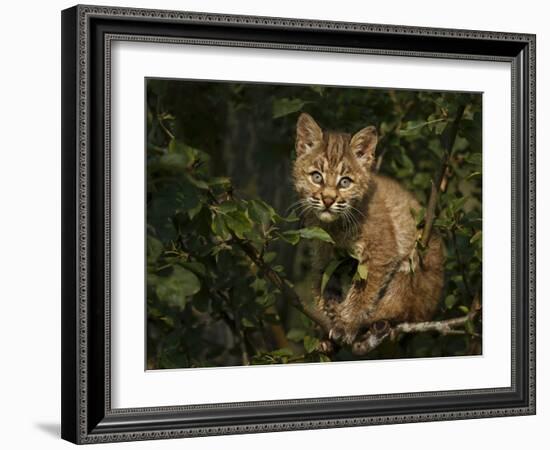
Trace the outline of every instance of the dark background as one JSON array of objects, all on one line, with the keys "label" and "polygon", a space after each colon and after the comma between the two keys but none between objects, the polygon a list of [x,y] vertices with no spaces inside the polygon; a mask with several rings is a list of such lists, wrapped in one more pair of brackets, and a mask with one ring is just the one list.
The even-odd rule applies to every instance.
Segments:
[{"label": "dark background", "polygon": [[[425,205],[443,154],[442,134],[461,104],[466,106],[453,150],[447,187],[438,202],[436,228],[445,240],[447,253],[445,290],[436,320],[467,314],[473,295],[481,290],[481,94],[397,90],[149,79],[147,83],[147,244],[148,248],[147,331],[147,364],[149,368],[197,367],[358,359],[344,348],[329,356],[316,350],[320,334],[315,324],[294,309],[219,228],[212,200],[230,192],[238,206],[224,222],[229,228],[242,226],[244,235],[263,241],[268,260],[306,301],[310,301],[310,240],[293,245],[282,239],[265,238],[265,228],[297,229],[300,222],[276,221],[268,207],[283,217],[290,213],[288,209],[296,200],[291,179],[296,119],[302,110],[312,115],[322,128],[353,133],[368,125],[375,125],[381,136],[377,150],[379,171],[400,180]],[[481,323],[467,323],[464,336],[442,336],[430,333],[403,336],[395,342],[388,342],[364,358],[420,357],[477,354],[481,353]],[[254,211],[272,216],[257,229]],[[261,199],[265,204],[249,202]]]}]

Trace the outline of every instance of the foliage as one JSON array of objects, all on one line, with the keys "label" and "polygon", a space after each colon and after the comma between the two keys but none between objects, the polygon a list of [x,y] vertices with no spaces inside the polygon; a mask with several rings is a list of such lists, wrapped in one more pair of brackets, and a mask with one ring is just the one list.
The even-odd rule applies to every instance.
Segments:
[{"label": "foliage", "polygon": [[[468,311],[474,294],[481,289],[481,96],[477,94],[274,85],[156,80],[147,81],[147,355],[149,368],[195,367],[304,362],[357,359],[344,348],[329,357],[319,350],[320,330],[311,320],[294,308],[245,251],[242,244],[251,245],[257,255],[307,302],[311,302],[311,240],[333,241],[322,228],[305,228],[288,208],[295,200],[290,179],[295,123],[299,111],[308,111],[325,127],[352,132],[374,123],[382,134],[377,152],[380,172],[395,177],[425,205],[445,149],[442,134],[460,105],[467,105],[454,145],[445,191],[439,197],[435,227],[445,240],[447,251],[445,292],[438,318],[456,317]],[[383,358],[476,354],[480,352],[479,324],[468,324],[466,336],[444,336],[428,333],[412,335],[382,345],[366,357]],[[369,271],[347,254],[327,267],[323,276],[323,289],[336,271],[366,279]],[[420,229],[424,223],[424,211],[413,211]]]}]

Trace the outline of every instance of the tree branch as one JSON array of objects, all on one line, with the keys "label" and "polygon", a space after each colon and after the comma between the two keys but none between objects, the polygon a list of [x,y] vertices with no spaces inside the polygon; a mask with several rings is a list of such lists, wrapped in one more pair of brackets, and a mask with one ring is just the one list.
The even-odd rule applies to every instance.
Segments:
[{"label": "tree branch", "polygon": [[[377,347],[389,337],[394,340],[398,335],[405,333],[414,333],[430,331],[436,331],[443,335],[458,334],[466,334],[465,330],[455,329],[474,319],[479,313],[481,309],[479,296],[475,295],[470,312],[464,316],[447,320],[415,323],[401,323],[392,328],[387,321],[383,327],[373,326],[368,332],[361,336],[352,344],[352,352],[357,355],[365,355]],[[465,110],[465,105],[460,105],[453,121],[447,125],[441,138],[444,152],[439,170],[432,181],[430,195],[425,216],[425,224],[419,240],[420,245],[423,249],[428,246],[436,216],[436,210],[440,192],[445,190],[448,183],[449,171],[449,164],[456,139],[460,122]]]},{"label": "tree branch", "polygon": [[[353,353],[359,356],[364,355],[375,349],[388,338],[395,339],[400,334],[436,331],[443,335],[460,334],[466,334],[465,330],[457,329],[475,318],[481,310],[479,295],[477,294],[472,303],[470,312],[464,316],[446,320],[414,323],[401,323],[391,328],[387,321],[382,328],[375,326],[366,333],[358,337],[352,346]],[[313,306],[306,304],[286,281],[264,261],[253,245],[232,234],[233,241],[239,246],[252,261],[281,292],[283,296],[297,309],[320,326],[325,335],[328,335],[331,328],[331,323],[327,316]],[[428,245],[436,215],[436,208],[441,188],[447,184],[449,163],[458,131],[459,124],[466,106],[460,105],[455,119],[448,125],[443,134],[442,139],[445,150],[436,179],[432,181],[431,191],[425,216],[425,225],[419,241],[423,248]]]},{"label": "tree branch", "polygon": [[[416,102],[410,101],[403,107],[396,98],[395,91],[390,91],[390,96],[398,113],[400,114],[400,118],[396,122],[386,133],[380,136],[378,146],[381,144],[386,137],[394,133],[401,128],[404,119],[412,108]],[[375,171],[379,172],[382,165],[383,161],[385,155],[388,150],[388,146],[384,145],[381,151],[376,160]]]},{"label": "tree branch", "polygon": [[240,317],[232,296],[227,294],[224,292],[217,290],[215,295],[216,295],[231,308],[232,317],[223,308],[220,313],[221,318],[236,336],[237,343],[241,352],[241,357],[242,365],[250,365],[250,360],[247,348],[246,347],[246,337],[240,321]]},{"label": "tree branch", "polygon": [[357,339],[352,346],[352,350],[355,355],[362,356],[370,352],[379,346],[387,339],[395,340],[399,335],[434,331],[444,335],[449,335],[466,334],[466,330],[456,329],[463,326],[468,322],[472,321],[481,313],[481,306],[479,294],[476,294],[469,311],[466,315],[459,317],[445,320],[413,323],[401,323],[391,328],[387,322],[385,328],[377,330],[375,327]]},{"label": "tree branch", "polygon": [[444,148],[444,152],[440,168],[435,180],[432,180],[430,195],[425,216],[425,225],[420,240],[423,249],[428,245],[436,215],[436,208],[440,192],[442,186],[446,186],[447,182],[449,161],[451,157],[459,126],[461,120],[466,106],[461,104],[458,108],[456,117],[445,129],[441,138]]},{"label": "tree branch", "polygon": [[463,281],[467,294],[471,297],[473,296],[471,288],[467,277],[466,266],[459,250],[458,245],[455,229],[455,227],[453,227],[450,232],[452,239],[456,257],[462,275]]},{"label": "tree branch", "polygon": [[265,263],[256,250],[251,244],[233,235],[233,239],[258,268],[263,271],[268,280],[279,289],[284,297],[297,309],[320,326],[324,333],[328,335],[331,328],[330,320],[323,313],[313,306],[309,305],[302,301],[298,295],[294,290],[278,273],[273,270],[269,264]]},{"label": "tree branch", "polygon": [[[480,294],[476,294],[472,302],[469,313],[463,316],[439,321],[415,322],[406,322],[390,327],[388,322],[385,322],[381,329],[379,322],[363,335],[358,336],[352,347],[352,352],[358,356],[363,356],[375,349],[389,338],[394,341],[399,335],[434,331],[444,335],[466,334],[465,330],[457,329],[464,326],[469,321],[473,321],[481,312]],[[329,333],[331,326],[330,320],[320,311],[314,307],[303,302],[294,290],[283,278],[261,259],[257,251],[252,245],[245,241],[233,236],[234,241],[252,261],[281,292],[284,298],[290,301],[291,305],[300,311],[320,326],[325,335]],[[320,352],[325,352],[325,348],[320,348]]]}]

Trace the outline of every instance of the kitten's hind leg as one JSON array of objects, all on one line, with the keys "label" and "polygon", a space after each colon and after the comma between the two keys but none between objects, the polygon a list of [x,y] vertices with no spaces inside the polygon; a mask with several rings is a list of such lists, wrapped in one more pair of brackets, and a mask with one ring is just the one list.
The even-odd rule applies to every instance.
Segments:
[{"label": "kitten's hind leg", "polygon": [[325,287],[324,291],[321,295],[321,309],[333,323],[337,319],[339,312],[339,305],[344,299],[342,287],[341,283],[338,277],[332,276]]},{"label": "kitten's hind leg", "polygon": [[391,331],[391,323],[387,320],[379,320],[374,322],[366,332],[358,337],[352,344],[352,353],[359,356],[365,355],[377,347],[387,338]]},{"label": "kitten's hind leg", "polygon": [[331,320],[331,329],[329,333],[329,338],[326,342],[326,347],[333,347],[331,340],[338,342],[340,341],[343,334],[340,318],[339,319],[341,303],[344,301],[344,295],[342,285],[340,279],[336,276],[333,275],[328,282],[319,298],[319,306],[323,313]]}]

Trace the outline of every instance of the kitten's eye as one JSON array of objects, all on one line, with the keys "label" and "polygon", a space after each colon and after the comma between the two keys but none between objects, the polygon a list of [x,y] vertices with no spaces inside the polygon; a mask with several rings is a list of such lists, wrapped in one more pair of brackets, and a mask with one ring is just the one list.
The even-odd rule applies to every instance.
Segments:
[{"label": "kitten's eye", "polygon": [[338,184],[340,188],[345,188],[343,189],[349,188],[352,182],[352,180],[348,177],[343,177],[339,182]]},{"label": "kitten's eye", "polygon": [[316,171],[315,171],[311,173],[311,178],[313,182],[317,184],[321,184],[323,180],[323,177],[320,172]]}]

